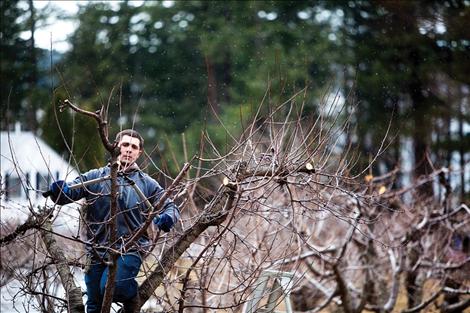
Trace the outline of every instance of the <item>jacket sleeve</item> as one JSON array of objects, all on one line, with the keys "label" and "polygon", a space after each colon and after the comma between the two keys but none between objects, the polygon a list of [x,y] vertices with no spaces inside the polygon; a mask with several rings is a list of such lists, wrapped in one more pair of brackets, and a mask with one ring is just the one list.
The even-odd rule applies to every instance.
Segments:
[{"label": "jacket sleeve", "polygon": [[[89,188],[84,186],[85,187],[80,187],[72,189],[69,189],[66,195],[67,199],[66,203],[71,203],[71,202],[79,200],[87,196],[89,192]],[[98,169],[94,169],[82,174],[76,178],[71,182],[67,183],[69,187],[73,185],[75,185],[100,177],[100,170]]]}]

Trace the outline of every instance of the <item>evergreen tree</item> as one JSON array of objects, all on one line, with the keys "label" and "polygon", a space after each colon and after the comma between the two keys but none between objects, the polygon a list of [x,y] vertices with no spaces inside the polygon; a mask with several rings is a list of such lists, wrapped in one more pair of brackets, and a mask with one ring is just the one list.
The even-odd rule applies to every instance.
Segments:
[{"label": "evergreen tree", "polygon": [[[392,116],[389,112],[396,112],[393,129],[401,129],[400,136],[411,137],[413,144],[414,166],[414,174],[416,178],[430,174],[435,166],[449,165],[435,158],[431,151],[435,126],[443,113],[451,119],[456,117],[454,108],[439,94],[439,89],[450,82],[438,79],[442,74],[449,75],[450,79],[459,80],[460,74],[448,72],[452,67],[447,60],[457,57],[463,69],[469,65],[469,57],[462,57],[462,51],[468,51],[469,44],[463,33],[457,34],[452,28],[451,16],[460,16],[464,17],[468,15],[468,1],[429,1],[425,3],[396,1],[358,1],[345,4],[331,3],[331,7],[340,7],[344,12],[344,24],[343,29],[347,54],[346,63],[356,67],[350,79],[356,79],[356,87],[359,104],[357,117],[359,143],[363,152],[374,152],[381,144],[384,127]],[[389,170],[397,164],[402,147],[397,140],[388,158],[394,161],[387,166]],[[433,194],[432,184],[425,184],[420,189],[421,193],[427,195]],[[451,42],[458,43],[453,48]],[[454,39],[444,39],[450,36]],[[462,21],[455,23],[462,25]],[[451,154],[452,150],[445,153]]]},{"label": "evergreen tree", "polygon": [[0,51],[1,103],[1,113],[2,117],[1,126],[2,130],[7,129],[8,125],[16,121],[17,117],[21,121],[25,121],[25,117],[27,110],[25,106],[25,101],[28,83],[28,77],[31,73],[31,69],[28,65],[28,42],[20,37],[21,32],[28,30],[25,19],[27,9],[18,6],[19,0],[7,0],[0,3],[0,9],[2,17],[0,31]]}]

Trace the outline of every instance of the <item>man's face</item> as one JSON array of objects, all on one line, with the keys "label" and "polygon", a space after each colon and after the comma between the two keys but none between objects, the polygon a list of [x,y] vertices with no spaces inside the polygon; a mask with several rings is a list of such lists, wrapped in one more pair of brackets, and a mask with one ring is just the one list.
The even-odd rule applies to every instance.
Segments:
[{"label": "man's face", "polygon": [[137,160],[141,153],[140,146],[140,141],[138,138],[132,137],[128,135],[124,135],[119,142],[118,145],[120,148],[120,154],[118,160],[121,164],[125,166],[129,166],[133,164]]}]

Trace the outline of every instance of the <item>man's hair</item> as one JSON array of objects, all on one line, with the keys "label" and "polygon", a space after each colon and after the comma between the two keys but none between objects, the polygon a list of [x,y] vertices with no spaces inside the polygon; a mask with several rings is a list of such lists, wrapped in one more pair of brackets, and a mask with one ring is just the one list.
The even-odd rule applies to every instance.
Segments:
[{"label": "man's hair", "polygon": [[117,132],[116,139],[114,139],[118,142],[126,135],[131,137],[139,139],[140,143],[139,146],[140,150],[143,150],[144,140],[142,136],[136,131],[132,129],[127,129],[123,130],[118,133]]}]

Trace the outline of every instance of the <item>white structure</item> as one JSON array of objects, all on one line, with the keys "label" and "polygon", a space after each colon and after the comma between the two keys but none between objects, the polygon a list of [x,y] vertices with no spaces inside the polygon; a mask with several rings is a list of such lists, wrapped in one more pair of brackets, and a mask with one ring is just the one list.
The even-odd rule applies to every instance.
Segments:
[{"label": "white structure", "polygon": [[1,196],[1,214],[2,220],[10,216],[17,216],[16,208],[27,207],[31,208],[39,204],[44,204],[45,200],[42,195],[42,192],[47,190],[51,182],[58,179],[71,180],[78,176],[78,172],[70,165],[56,152],[41,139],[36,136],[31,132],[23,132],[18,122],[13,132],[1,132],[0,168],[1,172],[1,190],[4,191]]},{"label": "white structure", "polygon": [[[1,229],[8,229],[8,233],[15,227],[26,220],[32,210],[36,211],[38,206],[43,206],[44,204],[53,205],[52,200],[47,200],[42,196],[42,192],[48,190],[50,183],[57,179],[61,179],[69,181],[78,176],[77,171],[57,153],[42,140],[31,132],[21,131],[20,125],[16,123],[14,132],[1,132],[0,168],[1,174],[0,225]],[[39,313],[26,297],[16,295],[23,284],[13,276],[1,289],[0,296],[0,312]],[[78,235],[79,216],[78,205],[71,204],[63,208],[56,206],[57,210],[54,213],[53,230],[67,236]],[[28,273],[30,264],[26,262],[23,267],[24,258],[30,257],[27,252],[18,253],[18,259],[8,259],[9,265],[19,273]],[[81,244],[77,249],[72,242],[64,241],[67,245],[66,253],[81,253]],[[53,292],[57,296],[64,297],[63,287]],[[76,271],[77,282],[83,282],[81,271]],[[13,243],[3,251],[11,251],[16,249]]]}]

